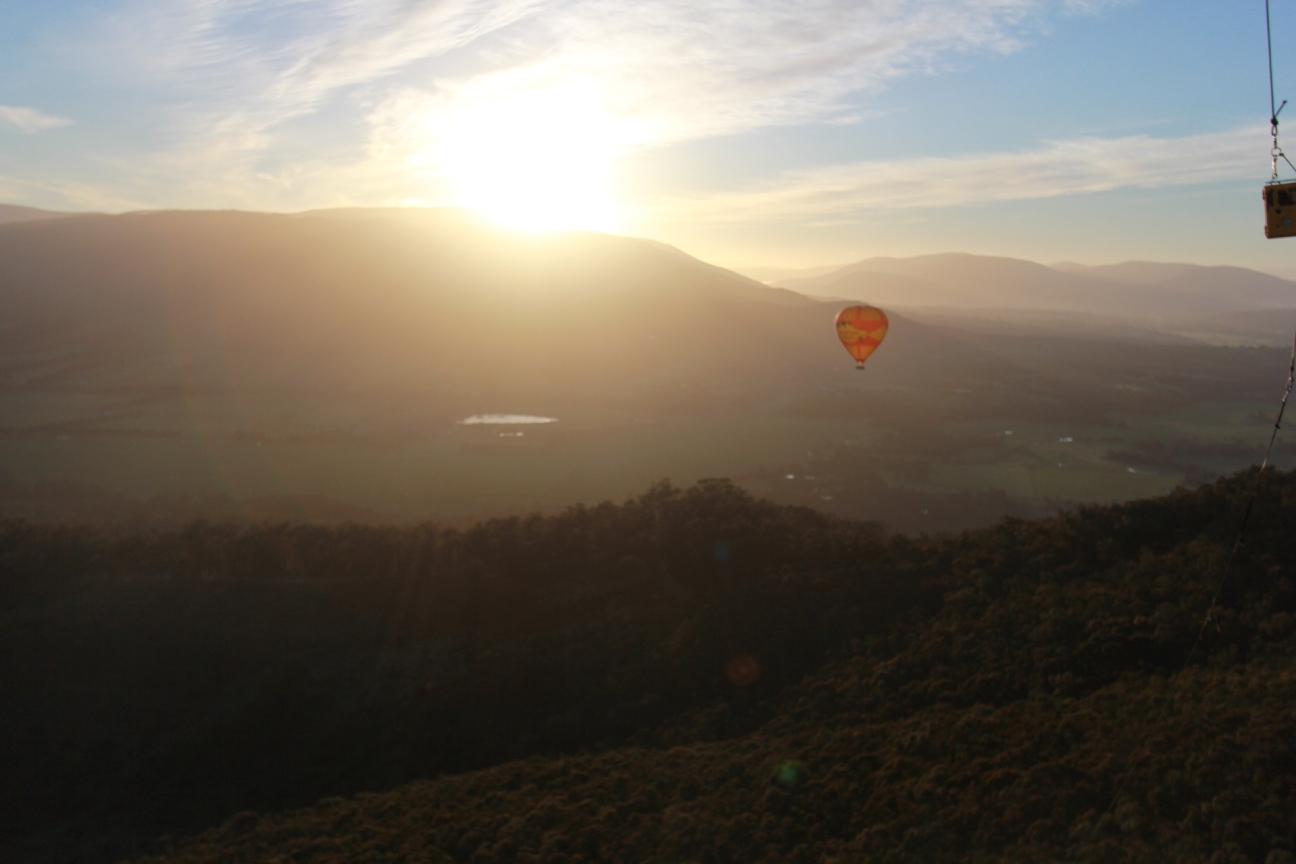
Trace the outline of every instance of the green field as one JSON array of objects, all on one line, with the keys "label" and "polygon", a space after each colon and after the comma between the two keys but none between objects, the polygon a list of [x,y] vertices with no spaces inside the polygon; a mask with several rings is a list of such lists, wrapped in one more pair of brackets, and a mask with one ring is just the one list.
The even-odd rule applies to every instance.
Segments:
[{"label": "green field", "polygon": [[155,495],[228,495],[236,499],[318,494],[396,516],[472,517],[557,508],[578,501],[621,500],[664,478],[683,485],[705,477],[732,476],[755,467],[803,459],[808,449],[861,430],[858,423],[773,417],[674,417],[662,419],[577,414],[546,426],[459,426],[451,422],[403,433],[379,432],[357,426],[305,435],[276,426],[241,428],[232,420],[241,403],[223,412],[208,404],[209,419],[187,431],[167,422],[185,412],[157,410],[158,426],[88,431],[72,429],[0,437],[0,467],[20,482],[67,481],[90,484],[137,499]]},{"label": "green field", "polygon": [[[560,509],[576,502],[621,501],[664,479],[683,486],[707,477],[731,477],[760,495],[855,517],[880,519],[901,530],[950,529],[989,522],[1008,512],[1025,516],[1079,503],[1105,503],[1158,495],[1199,477],[1231,472],[1256,461],[1252,451],[1267,440],[1268,425],[1256,419],[1274,408],[1262,401],[1202,402],[1156,412],[1124,412],[1099,425],[1032,418],[1019,409],[988,418],[947,418],[938,395],[918,389],[904,395],[914,410],[903,417],[788,415],[796,394],[780,393],[756,410],[658,414],[626,407],[554,406],[557,423],[513,426],[463,426],[431,407],[363,399],[330,402],[292,394],[234,393],[115,399],[103,394],[20,393],[5,397],[8,433],[0,437],[0,469],[11,477],[9,513],[22,516],[22,490],[53,481],[91,487],[135,503],[161,497],[223,500],[252,516],[264,511],[264,502],[323,498],[338,505],[343,518],[406,520],[428,518],[461,525],[490,516]],[[1164,440],[1199,449],[1187,455],[1193,470],[1171,464],[1146,464],[1112,455]],[[1239,453],[1212,453],[1211,445],[1233,447]]]},{"label": "green field", "polygon": [[[685,487],[702,478],[728,477],[756,494],[911,531],[952,530],[990,523],[1004,515],[1035,516],[1078,504],[1119,502],[1205,482],[1261,461],[1289,359],[1279,350],[1107,341],[1063,335],[987,337],[952,328],[901,330],[862,374],[834,353],[793,366],[644,365],[611,382],[565,376],[535,383],[469,367],[446,367],[419,385],[331,384],[316,374],[272,380],[249,373],[199,381],[179,366],[127,364],[115,355],[52,366],[38,379],[25,372],[48,360],[18,351],[0,363],[0,514],[35,519],[162,521],[197,517],[396,521],[435,519],[460,526],[490,516],[557,510],[573,504],[623,500],[664,479]],[[555,416],[556,423],[511,426],[461,425],[466,415],[494,412]],[[1280,441],[1275,464],[1293,465],[1296,445]]]}]

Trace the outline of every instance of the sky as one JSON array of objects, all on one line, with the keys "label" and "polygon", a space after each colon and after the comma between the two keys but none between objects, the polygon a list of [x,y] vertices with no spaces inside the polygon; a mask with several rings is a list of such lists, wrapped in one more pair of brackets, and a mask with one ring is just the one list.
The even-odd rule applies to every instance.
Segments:
[{"label": "sky", "polygon": [[[1264,240],[1260,187],[1270,177],[1264,0],[506,0],[0,0],[0,201],[55,210],[238,209],[288,212],[344,206],[473,206],[508,224],[533,229],[577,227],[655,238],[709,261],[763,276],[884,255],[904,256],[955,251],[1096,264],[1135,259],[1247,266],[1296,278],[1296,240]],[[1272,0],[1276,90],[1296,102],[1296,0]],[[1296,108],[1292,107],[1290,147],[1296,155]]]}]

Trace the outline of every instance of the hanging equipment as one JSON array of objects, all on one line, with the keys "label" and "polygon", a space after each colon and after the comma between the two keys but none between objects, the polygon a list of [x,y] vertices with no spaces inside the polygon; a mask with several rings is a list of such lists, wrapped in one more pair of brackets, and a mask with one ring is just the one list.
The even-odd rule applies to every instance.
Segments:
[{"label": "hanging equipment", "polygon": [[1278,144],[1279,114],[1287,102],[1275,106],[1272,53],[1272,42],[1269,9],[1269,0],[1265,0],[1266,25],[1269,71],[1269,86],[1271,101],[1270,131],[1271,135],[1271,178],[1262,190],[1266,213],[1265,236],[1270,239],[1282,237],[1296,236],[1296,181],[1278,181],[1278,162],[1280,158],[1296,171],[1291,162]]}]

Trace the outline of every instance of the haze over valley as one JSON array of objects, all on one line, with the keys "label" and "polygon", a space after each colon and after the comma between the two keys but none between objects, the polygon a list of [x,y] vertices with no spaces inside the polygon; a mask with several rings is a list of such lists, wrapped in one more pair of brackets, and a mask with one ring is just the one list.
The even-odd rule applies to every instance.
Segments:
[{"label": "haze over valley", "polygon": [[[1278,335],[1296,324],[1296,285],[1252,270],[1165,265],[1081,269],[966,255],[868,260],[813,279],[770,287],[652,242],[583,232],[534,235],[499,229],[461,210],[356,210],[296,214],[163,212],[14,221],[0,228],[3,280],[4,507],[12,515],[51,520],[99,506],[98,519],[263,516],[374,520],[435,518],[462,525],[484,516],[560,509],[573,501],[621,500],[656,481],[728,476],[755,492],[912,531],[954,529],[1086,502],[1123,500],[1213,478],[1253,459],[1283,367]],[[830,334],[841,301],[875,302],[891,311],[892,330],[884,346],[859,374]],[[545,426],[464,425],[462,419],[493,412],[558,418]]]},{"label": "haze over valley", "polygon": [[1296,3],[1273,0],[740,0],[716,5],[656,0],[101,0],[77,4],[3,0],[0,51],[0,861],[33,864],[1296,864],[1296,442],[1290,434],[1296,356],[1295,167],[1282,155],[1296,72]]}]

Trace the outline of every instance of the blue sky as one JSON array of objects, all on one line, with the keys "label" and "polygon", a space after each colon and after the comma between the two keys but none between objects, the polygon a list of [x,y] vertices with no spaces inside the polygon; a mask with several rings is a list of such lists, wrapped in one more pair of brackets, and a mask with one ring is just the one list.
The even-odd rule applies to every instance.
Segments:
[{"label": "blue sky", "polygon": [[[63,210],[226,208],[288,211],[350,205],[469,204],[522,224],[583,225],[661,239],[709,260],[734,267],[820,266],[875,255],[959,251],[1100,264],[1133,258],[1235,264],[1296,276],[1296,240],[1265,241],[1258,188],[1269,175],[1263,0],[734,0],[705,4],[675,0],[84,0],[5,0],[0,7],[0,201]],[[1278,97],[1296,98],[1296,0],[1272,0]],[[1296,152],[1296,106],[1291,111],[1292,149]]]}]

